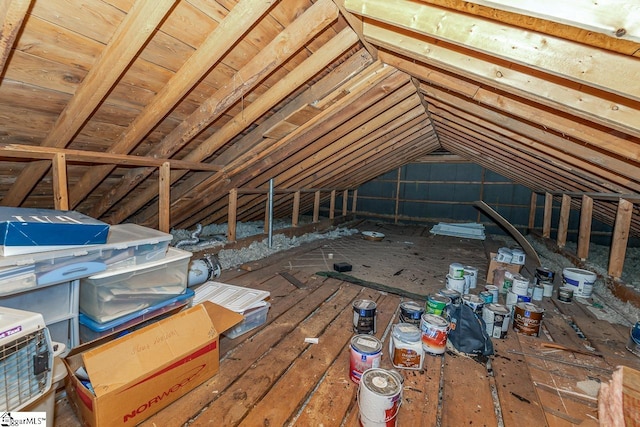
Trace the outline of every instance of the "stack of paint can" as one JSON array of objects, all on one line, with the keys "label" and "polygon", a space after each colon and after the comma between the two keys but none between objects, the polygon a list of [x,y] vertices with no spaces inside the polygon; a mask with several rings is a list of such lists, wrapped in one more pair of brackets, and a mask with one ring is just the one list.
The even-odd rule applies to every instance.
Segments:
[{"label": "stack of paint can", "polygon": [[469,284],[465,278],[464,271],[464,266],[459,263],[452,263],[449,267],[449,272],[446,277],[446,288],[458,291],[463,295],[469,292]]},{"label": "stack of paint can", "polygon": [[478,270],[476,267],[470,266],[465,266],[464,269],[464,277],[466,281],[466,282],[465,286],[469,289],[475,289],[477,286]]},{"label": "stack of paint can", "polygon": [[552,297],[553,295],[554,284],[555,276],[555,272],[547,267],[537,267],[534,279],[536,286],[542,286],[542,291],[543,297]]}]

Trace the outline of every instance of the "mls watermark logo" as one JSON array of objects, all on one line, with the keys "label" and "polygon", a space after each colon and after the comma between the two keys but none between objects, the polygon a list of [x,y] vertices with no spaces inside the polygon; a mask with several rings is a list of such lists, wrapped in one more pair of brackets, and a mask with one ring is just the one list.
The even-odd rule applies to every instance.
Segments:
[{"label": "mls watermark logo", "polygon": [[0,427],[23,426],[46,426],[46,419],[47,415],[46,412],[5,412],[0,415]]}]

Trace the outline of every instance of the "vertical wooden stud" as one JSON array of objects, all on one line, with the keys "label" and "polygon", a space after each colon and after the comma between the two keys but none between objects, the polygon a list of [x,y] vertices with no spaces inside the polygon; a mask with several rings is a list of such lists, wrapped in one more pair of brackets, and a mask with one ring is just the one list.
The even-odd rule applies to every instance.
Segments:
[{"label": "vertical wooden stud", "polygon": [[608,274],[615,279],[619,279],[622,274],[626,252],[633,209],[633,203],[624,199],[619,200],[613,234],[608,270]]},{"label": "vertical wooden stud", "polygon": [[544,238],[550,238],[551,234],[552,209],[553,205],[553,196],[549,193],[545,193],[544,217],[543,220],[543,234],[542,234]]},{"label": "vertical wooden stud", "polygon": [[565,194],[562,197],[560,214],[558,227],[557,238],[557,244],[559,248],[563,248],[566,244],[566,239],[567,239],[569,219],[570,215],[571,197]]},{"label": "vertical wooden stud", "polygon": [[334,189],[335,190],[331,190],[330,197],[329,219],[332,220],[335,218],[335,206],[336,190]]},{"label": "vertical wooden stud", "polygon": [[320,191],[315,191],[314,203],[313,216],[313,222],[315,223],[319,221],[320,200]]},{"label": "vertical wooden stud", "polygon": [[234,188],[229,191],[228,216],[228,225],[227,240],[230,242],[236,242],[236,227],[238,199],[238,193],[237,188]]},{"label": "vertical wooden stud", "polygon": [[169,162],[164,162],[159,169],[159,186],[158,229],[163,232],[168,233],[170,230],[170,189],[171,179],[170,175],[171,171]]},{"label": "vertical wooden stud", "polygon": [[582,198],[578,239],[577,256],[583,261],[587,259],[589,251],[590,243],[591,228],[593,209],[593,200],[590,196],[583,195]]},{"label": "vertical wooden stud", "polygon": [[529,215],[528,228],[531,232],[535,227],[535,220],[537,204],[537,193],[533,192],[531,194],[530,206]]},{"label": "vertical wooden stud", "polygon": [[299,190],[294,193],[293,205],[292,220],[292,227],[297,227],[299,224],[300,201],[300,198],[301,194]]},{"label": "vertical wooden stud", "polygon": [[346,216],[347,214],[348,196],[348,189],[347,189],[343,191],[342,214],[342,216]]},{"label": "vertical wooden stud", "polygon": [[353,189],[352,204],[352,213],[356,214],[357,203],[357,199],[358,191],[356,188],[354,191]]},{"label": "vertical wooden stud", "polygon": [[64,153],[57,153],[52,160],[53,189],[54,199],[54,205],[56,210],[69,210],[68,186],[67,179],[66,156]]}]

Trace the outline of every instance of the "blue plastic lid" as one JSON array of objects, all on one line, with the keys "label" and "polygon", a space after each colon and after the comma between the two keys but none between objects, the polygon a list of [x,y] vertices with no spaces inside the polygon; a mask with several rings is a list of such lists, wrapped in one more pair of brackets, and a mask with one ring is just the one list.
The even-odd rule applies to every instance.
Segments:
[{"label": "blue plastic lid", "polygon": [[175,303],[187,300],[194,297],[195,293],[192,289],[187,288],[184,294],[177,296],[129,314],[104,323],[97,322],[80,312],[78,318],[79,323],[87,327],[95,332],[103,332],[114,328],[122,324],[141,316]]}]

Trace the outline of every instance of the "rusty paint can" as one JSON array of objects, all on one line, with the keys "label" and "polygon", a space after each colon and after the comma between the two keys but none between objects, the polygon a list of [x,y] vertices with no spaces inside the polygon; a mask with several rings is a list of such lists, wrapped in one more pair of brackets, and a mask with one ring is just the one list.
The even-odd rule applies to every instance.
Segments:
[{"label": "rusty paint can", "polygon": [[543,317],[544,309],[534,304],[522,302],[515,305],[513,319],[513,330],[521,334],[532,336],[539,336]]},{"label": "rusty paint can", "polygon": [[363,373],[367,369],[379,367],[382,355],[382,350],[383,346],[381,341],[374,336],[364,334],[360,334],[355,336],[351,339],[350,346],[350,378],[354,383],[359,383]]}]

